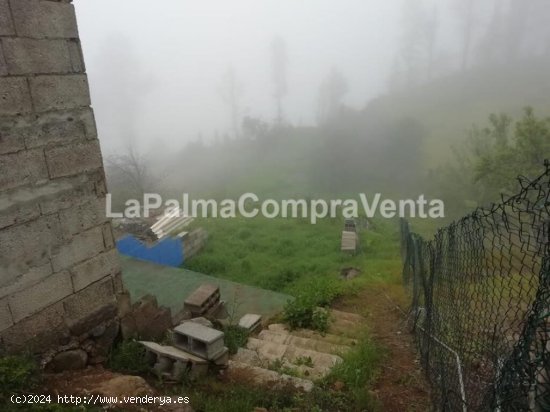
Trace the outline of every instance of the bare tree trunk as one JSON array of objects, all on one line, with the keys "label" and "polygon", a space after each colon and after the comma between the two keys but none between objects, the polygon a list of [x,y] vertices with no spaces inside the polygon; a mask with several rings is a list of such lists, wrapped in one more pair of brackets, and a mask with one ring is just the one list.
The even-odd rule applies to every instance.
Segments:
[{"label": "bare tree trunk", "polygon": [[474,17],[474,0],[466,0],[467,2],[465,6],[464,15],[463,48],[461,66],[462,71],[466,71],[469,65],[469,59],[472,40],[472,33],[474,25],[473,21]]}]

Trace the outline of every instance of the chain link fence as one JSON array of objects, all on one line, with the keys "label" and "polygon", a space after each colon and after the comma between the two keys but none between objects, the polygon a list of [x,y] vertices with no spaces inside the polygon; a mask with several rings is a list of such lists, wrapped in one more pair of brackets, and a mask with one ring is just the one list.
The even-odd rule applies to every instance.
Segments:
[{"label": "chain link fence", "polygon": [[423,368],[432,387],[434,408],[440,411],[550,411],[550,167],[547,161],[545,173],[531,181],[520,177],[521,189],[516,195],[488,209],[479,209],[437,232],[430,242],[410,231],[407,221],[401,220],[401,233],[404,282],[411,295],[410,326],[415,335]]}]

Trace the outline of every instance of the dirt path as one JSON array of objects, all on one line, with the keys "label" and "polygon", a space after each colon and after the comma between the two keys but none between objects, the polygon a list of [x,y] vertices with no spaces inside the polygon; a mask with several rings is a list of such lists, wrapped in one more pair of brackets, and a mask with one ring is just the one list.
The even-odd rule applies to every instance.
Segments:
[{"label": "dirt path", "polygon": [[372,286],[359,292],[356,296],[346,298],[335,305],[336,309],[363,314],[368,320],[368,324],[372,338],[388,351],[382,365],[381,373],[374,388],[375,395],[381,404],[384,412],[399,412],[428,411],[430,403],[428,387],[419,364],[412,335],[408,332],[405,317],[396,302],[404,298],[392,288],[381,284]]}]

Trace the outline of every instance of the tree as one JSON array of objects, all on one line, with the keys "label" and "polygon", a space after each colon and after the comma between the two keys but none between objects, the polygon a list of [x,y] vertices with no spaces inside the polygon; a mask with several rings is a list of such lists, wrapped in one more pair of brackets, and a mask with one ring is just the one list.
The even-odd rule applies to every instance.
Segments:
[{"label": "tree", "polygon": [[475,13],[474,0],[455,0],[457,13],[460,25],[460,35],[462,40],[461,67],[462,71],[466,71],[469,66],[469,61],[473,40],[473,34],[475,26]]},{"label": "tree", "polygon": [[243,119],[242,125],[244,137],[250,140],[255,140],[264,139],[270,133],[270,128],[268,123],[258,118],[247,116]]},{"label": "tree", "polygon": [[243,92],[243,86],[237,77],[233,68],[231,66],[222,78],[219,89],[219,93],[224,103],[229,107],[232,129],[234,136],[238,138],[240,135],[240,130],[239,126],[240,122],[240,102]]},{"label": "tree", "polygon": [[106,160],[106,169],[110,179],[112,186],[122,189],[119,191],[124,191],[129,195],[142,197],[153,184],[153,179],[146,160],[142,155],[138,154],[133,146],[129,146],[127,153],[120,155],[115,155],[109,156]]},{"label": "tree", "polygon": [[349,89],[348,84],[344,76],[335,68],[333,68],[325,80],[320,84],[317,107],[317,119],[319,124],[324,123],[335,115],[341,107],[343,98],[347,94]]},{"label": "tree", "polygon": [[276,102],[277,112],[276,120],[278,124],[282,123],[284,119],[283,115],[282,100],[287,94],[288,90],[287,79],[287,66],[288,60],[286,42],[280,37],[275,37],[271,44],[271,54],[272,78],[274,85],[274,97]]},{"label": "tree", "polygon": [[436,6],[430,13],[422,1],[409,1],[404,3],[403,14],[402,31],[400,44],[392,75],[390,78],[390,86],[398,89],[413,86],[426,79],[431,79],[434,69],[437,40],[438,26],[438,15]]},{"label": "tree", "polygon": [[463,167],[464,176],[472,176],[473,182],[482,187],[477,199],[483,203],[497,200],[500,193],[510,193],[518,189],[516,177],[520,175],[534,177],[539,174],[544,161],[544,157],[550,152],[550,118],[541,119],[536,117],[532,108],[527,107],[525,111],[523,118],[515,122],[508,116],[503,114],[490,116],[488,127],[481,129],[476,128],[472,129],[469,139],[460,153],[459,162]]}]

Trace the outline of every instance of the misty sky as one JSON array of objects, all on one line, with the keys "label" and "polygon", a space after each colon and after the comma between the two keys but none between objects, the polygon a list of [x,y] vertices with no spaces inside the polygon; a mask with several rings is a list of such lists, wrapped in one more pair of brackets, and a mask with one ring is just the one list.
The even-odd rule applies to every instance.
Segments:
[{"label": "misty sky", "polygon": [[217,132],[221,135],[230,130],[230,116],[218,92],[222,75],[232,66],[244,85],[244,93],[241,104],[243,113],[270,121],[275,117],[270,61],[270,44],[274,36],[281,36],[287,43],[289,60],[288,71],[289,93],[284,102],[287,118],[295,124],[312,124],[315,120],[316,100],[319,84],[333,67],[337,67],[348,79],[350,90],[345,102],[353,107],[361,107],[370,99],[384,92],[399,41],[403,0],[192,0],[159,0],[154,2],[138,0],[75,0],[80,32],[103,151],[108,154],[125,146],[131,140],[138,141],[140,150],[147,151],[169,144],[181,145],[196,138],[201,132],[206,142]]}]

